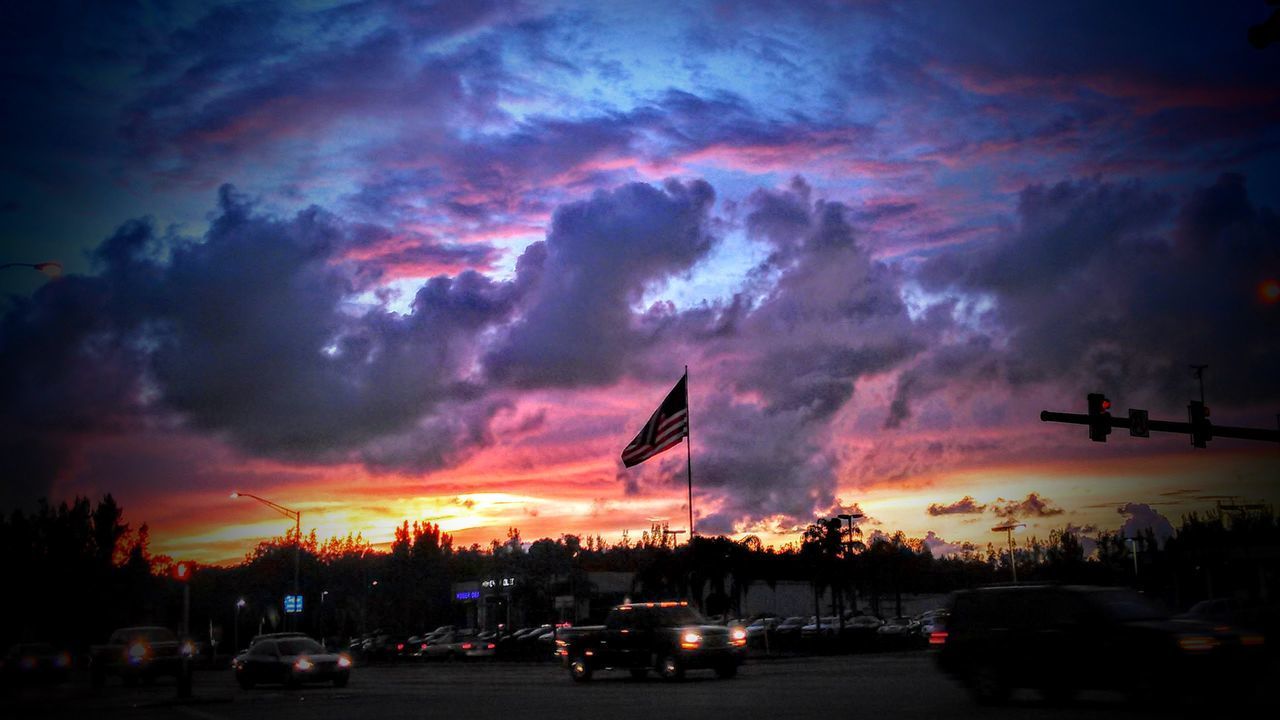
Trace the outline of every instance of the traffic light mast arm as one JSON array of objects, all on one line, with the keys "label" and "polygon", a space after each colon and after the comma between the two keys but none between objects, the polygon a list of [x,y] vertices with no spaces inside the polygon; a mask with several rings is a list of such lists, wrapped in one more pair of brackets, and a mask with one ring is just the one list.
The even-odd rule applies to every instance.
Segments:
[{"label": "traffic light mast arm", "polygon": [[[1212,436],[1217,439],[1222,437],[1271,442],[1280,442],[1280,430],[1214,425],[1212,427]],[[1091,421],[1090,415],[1082,413],[1067,413],[1051,411],[1042,411],[1040,417],[1043,422],[1055,422],[1071,424],[1089,425]],[[1155,432],[1169,432],[1187,434],[1192,433],[1193,427],[1190,422],[1168,421],[1151,419],[1147,422],[1149,430]],[[1131,421],[1126,417],[1110,416],[1109,421],[1111,427],[1128,429]]]}]

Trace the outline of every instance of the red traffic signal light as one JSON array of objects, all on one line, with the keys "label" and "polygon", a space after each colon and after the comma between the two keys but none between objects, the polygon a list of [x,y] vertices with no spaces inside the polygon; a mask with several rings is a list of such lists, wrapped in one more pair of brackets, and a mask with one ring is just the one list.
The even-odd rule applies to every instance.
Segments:
[{"label": "red traffic signal light", "polygon": [[175,564],[173,568],[173,576],[177,581],[185,582],[189,580],[192,574],[194,567],[192,563],[186,561],[182,561]]},{"label": "red traffic signal light", "polygon": [[1091,393],[1087,395],[1089,427],[1089,436],[1091,440],[1098,442],[1106,442],[1106,437],[1111,433],[1111,417],[1109,411],[1111,407],[1111,401],[1100,393]]}]

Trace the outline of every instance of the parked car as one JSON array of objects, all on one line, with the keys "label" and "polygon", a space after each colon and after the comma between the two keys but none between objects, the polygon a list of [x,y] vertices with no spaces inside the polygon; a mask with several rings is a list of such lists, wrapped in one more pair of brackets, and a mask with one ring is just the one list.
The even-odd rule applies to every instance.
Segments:
[{"label": "parked car", "polygon": [[669,680],[682,679],[687,669],[711,668],[721,679],[735,676],[746,651],[746,633],[744,628],[707,624],[703,616],[685,602],[669,601],[663,602],[622,604],[611,610],[602,626],[564,628],[555,639],[556,650],[574,681],[589,681],[597,670],[626,669],[635,677],[642,677],[651,670]]},{"label": "parked car", "polygon": [[1252,681],[1254,672],[1266,666],[1261,657],[1262,638],[1191,620],[1175,620],[1143,596],[1128,589],[1078,586],[1020,585],[983,588],[954,594],[945,631],[935,631],[930,637],[939,667],[965,685],[980,704],[1004,703],[1013,688],[1033,687],[1049,698],[1065,702],[1081,689],[1121,690],[1138,697],[1170,697],[1196,689],[1215,686],[1214,693],[1229,694],[1231,685]]},{"label": "parked car", "polygon": [[904,646],[915,640],[918,623],[912,618],[899,616],[888,619],[876,629],[876,635],[882,645],[891,647]]},{"label": "parked car", "polygon": [[780,647],[788,648],[798,646],[800,641],[801,629],[813,620],[799,616],[793,616],[785,619],[775,627],[774,633]]},{"label": "parked car", "polygon": [[233,665],[236,680],[243,689],[250,689],[260,683],[281,683],[287,685],[295,685],[308,682],[332,682],[335,687],[345,687],[349,682],[352,664],[351,658],[345,654],[330,653],[316,641],[305,637],[291,637],[275,639],[264,639],[255,643],[243,654],[237,657]]},{"label": "parked car", "polygon": [[44,642],[14,644],[0,659],[0,677],[5,683],[22,687],[51,682],[61,682],[67,678],[72,667],[71,655],[68,651],[55,648],[52,644]]}]

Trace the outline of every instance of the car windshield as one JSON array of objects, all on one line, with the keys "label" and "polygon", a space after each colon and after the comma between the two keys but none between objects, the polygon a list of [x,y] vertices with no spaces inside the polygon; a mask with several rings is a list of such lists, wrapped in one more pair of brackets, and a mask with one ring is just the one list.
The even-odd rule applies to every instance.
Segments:
[{"label": "car windshield", "polygon": [[1109,590],[1096,593],[1093,599],[1108,617],[1120,621],[1154,620],[1167,618],[1168,614],[1153,602],[1142,596],[1132,592],[1123,590]]},{"label": "car windshield", "polygon": [[170,631],[164,628],[148,628],[131,633],[130,638],[133,641],[142,641],[151,643],[176,641],[176,636]]},{"label": "car windshield", "polygon": [[281,655],[296,655],[322,653],[326,652],[318,642],[309,638],[292,638],[294,639],[279,640],[278,645]]}]

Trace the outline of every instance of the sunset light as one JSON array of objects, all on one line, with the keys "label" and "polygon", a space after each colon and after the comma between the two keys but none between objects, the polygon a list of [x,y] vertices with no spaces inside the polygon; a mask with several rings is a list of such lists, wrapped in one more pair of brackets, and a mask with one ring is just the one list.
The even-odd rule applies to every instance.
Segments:
[{"label": "sunset light", "polygon": [[[942,622],[952,593],[999,585],[990,602],[1023,602],[1042,585],[1123,588],[1226,630],[1161,638],[1165,648],[1213,657],[1275,627],[1280,444],[1280,10],[1274,3],[1029,2],[399,0],[19,3],[6,13],[6,163],[0,175],[1,550],[18,560],[17,595],[1,606],[0,650],[46,639],[75,660],[71,682],[201,699],[191,673],[226,673],[210,703],[280,682],[288,693],[260,695],[264,717],[305,682],[357,691],[365,668],[434,661],[563,659],[575,686],[608,669],[633,670],[625,705],[681,718],[689,713],[628,696],[701,670],[728,681],[750,657],[835,657],[871,649],[965,652],[971,637]],[[614,607],[634,603],[648,623],[671,622],[669,642],[617,661],[595,633]],[[957,661],[960,684],[993,705],[1028,687],[1056,706],[1087,686],[1018,685],[1018,667]],[[377,713],[470,715],[471,700],[437,704],[432,684],[423,697]],[[135,668],[117,667],[127,653],[129,629],[151,630]],[[166,660],[166,632],[193,644],[191,658]],[[532,715],[610,715],[556,701]],[[792,717],[795,709],[761,705],[725,715]],[[871,677],[852,665],[805,678]],[[103,707],[152,707],[106,692]],[[42,695],[13,716],[40,715]],[[210,714],[250,712],[229,700]]]}]

